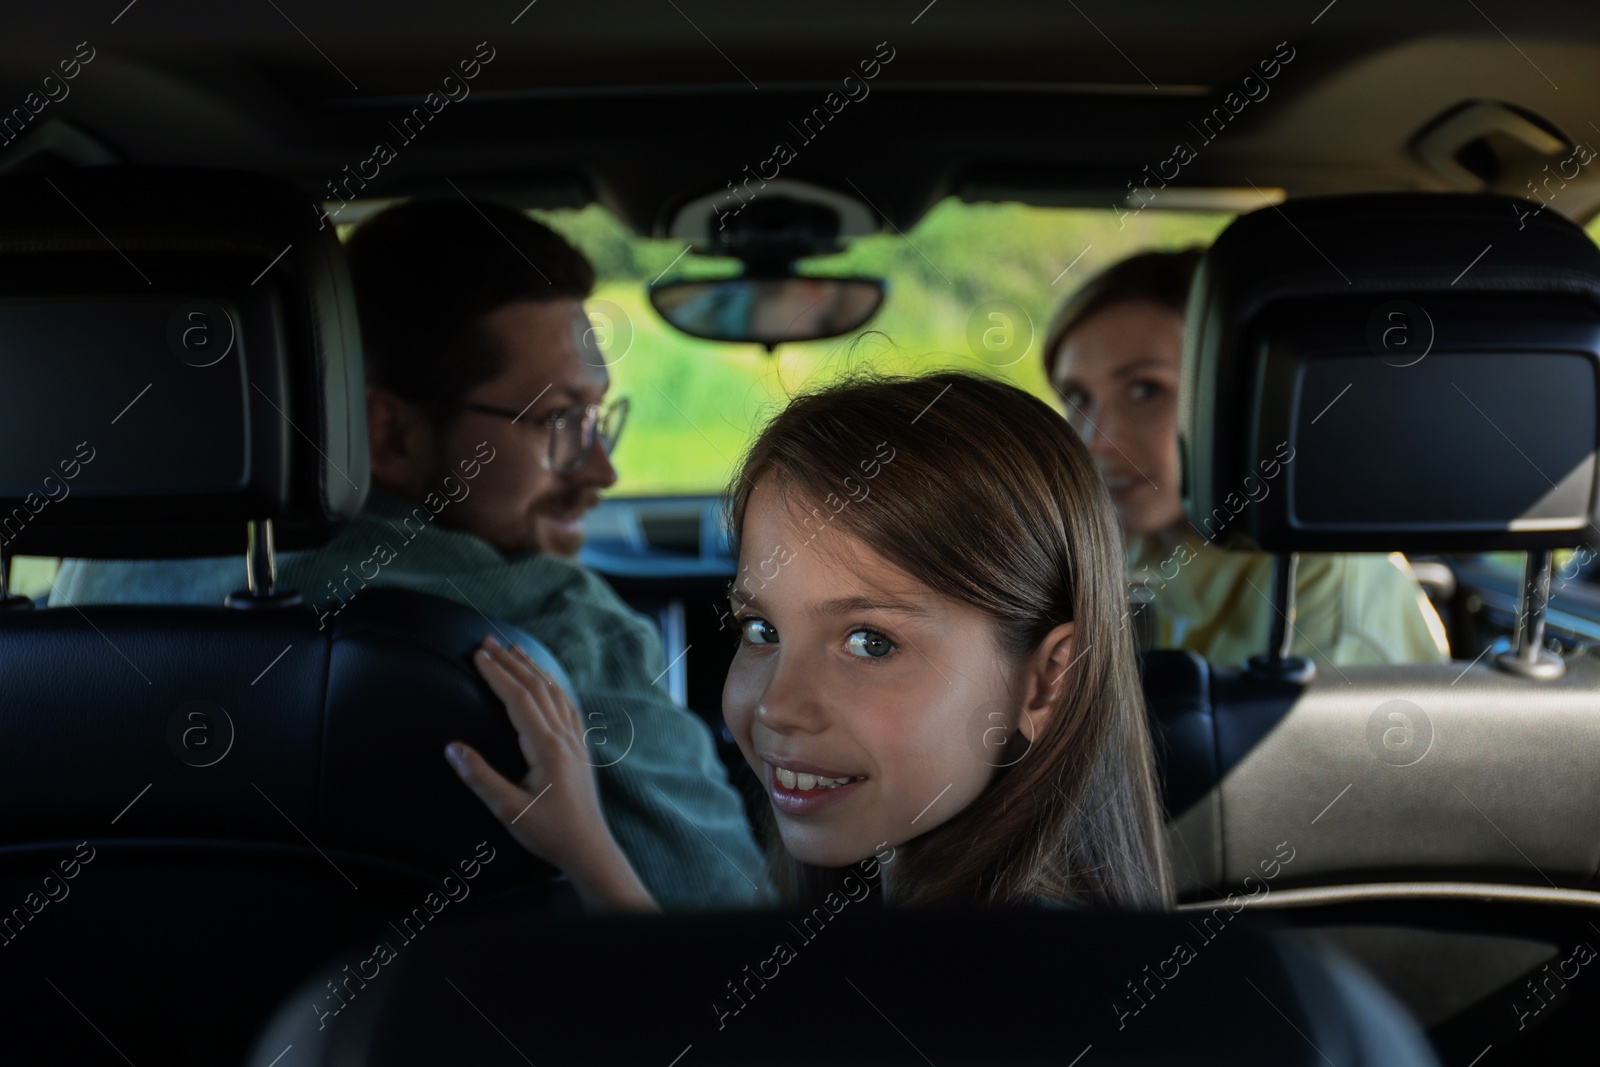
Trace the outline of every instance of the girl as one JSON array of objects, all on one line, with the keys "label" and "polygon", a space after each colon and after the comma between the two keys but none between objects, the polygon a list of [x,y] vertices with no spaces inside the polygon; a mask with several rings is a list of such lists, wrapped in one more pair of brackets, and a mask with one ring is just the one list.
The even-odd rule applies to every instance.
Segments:
[{"label": "girl", "polygon": [[[1047,404],[1002,382],[960,371],[912,378],[863,376],[795,398],[759,435],[730,486],[725,505],[740,564],[729,595],[739,643],[724,689],[724,718],[771,803],[774,878],[789,902],[814,903],[852,865],[868,861],[891,904],[1056,902],[1158,908],[1170,905],[1171,891],[1150,741],[1125,614],[1120,536],[1109,498],[1085,446]],[[487,640],[476,658],[480,671],[509,709],[530,769],[521,783],[511,783],[460,742],[446,748],[458,773],[524,846],[565,871],[588,907],[651,908],[653,903],[605,827],[576,711],[536,667]]]}]

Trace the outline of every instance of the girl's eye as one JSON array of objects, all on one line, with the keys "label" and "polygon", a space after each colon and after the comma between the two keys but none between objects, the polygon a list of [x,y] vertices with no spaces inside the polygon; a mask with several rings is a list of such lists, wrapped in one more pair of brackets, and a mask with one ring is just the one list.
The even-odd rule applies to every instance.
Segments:
[{"label": "girl's eye", "polygon": [[851,654],[863,658],[882,659],[891,654],[896,647],[888,637],[877,631],[863,628],[852,631],[847,637],[846,645]]},{"label": "girl's eye", "polygon": [[1158,383],[1151,381],[1135,381],[1130,387],[1130,393],[1135,400],[1146,400],[1158,395],[1163,391],[1163,387]]},{"label": "girl's eye", "polygon": [[764,620],[757,617],[745,617],[739,620],[738,634],[740,639],[751,644],[776,643],[777,639],[776,631]]},{"label": "girl's eye", "polygon": [[1080,411],[1088,406],[1089,400],[1087,393],[1080,389],[1072,389],[1063,394],[1063,400],[1069,409],[1075,409]]}]

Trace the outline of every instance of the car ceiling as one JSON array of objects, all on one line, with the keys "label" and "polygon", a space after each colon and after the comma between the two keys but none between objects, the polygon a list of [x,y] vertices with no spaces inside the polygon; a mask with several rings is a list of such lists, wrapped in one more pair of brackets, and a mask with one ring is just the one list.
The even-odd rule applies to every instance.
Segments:
[{"label": "car ceiling", "polygon": [[[660,233],[676,205],[739,180],[788,141],[796,156],[781,172],[858,196],[903,229],[945,195],[1109,205],[1186,140],[1197,154],[1174,183],[1286,189],[1291,194],[1449,186],[1408,147],[1423,126],[1468,100],[1497,100],[1533,112],[1572,141],[1600,144],[1600,4],[1479,0],[1146,3],[935,0],[766,3],[697,0],[314,4],[304,0],[243,0],[225,7],[191,0],[99,0],[92,4],[32,5],[9,12],[0,54],[0,108],[12,109],[85,40],[96,57],[39,117],[87,130],[129,163],[236,167],[279,174],[321,193],[386,140],[396,151],[362,196],[464,190],[553,205],[599,199],[640,232]],[[791,127],[884,42],[895,51],[864,98],[847,106],[809,143]],[[482,43],[494,50],[465,99],[446,107],[408,143],[392,127]],[[1251,103],[1209,144],[1191,128],[1283,43],[1294,50],[1263,99]],[[1585,173],[1560,209],[1583,219],[1600,205]],[[23,155],[21,140],[0,149],[0,168]]]}]

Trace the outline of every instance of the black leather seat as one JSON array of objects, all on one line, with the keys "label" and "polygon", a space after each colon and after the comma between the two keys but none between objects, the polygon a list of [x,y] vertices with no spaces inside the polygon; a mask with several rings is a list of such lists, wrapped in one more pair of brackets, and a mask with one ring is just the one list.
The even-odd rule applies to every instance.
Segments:
[{"label": "black leather seat", "polygon": [[[1379,195],[1298,201],[1237,219],[1206,256],[1192,293],[1179,412],[1189,518],[1198,525],[1218,517],[1267,551],[1543,552],[1578,543],[1595,530],[1600,361],[1600,251],[1581,230],[1552,212],[1519,225],[1519,204],[1501,196]],[[1320,668],[1314,677],[1207,664],[1187,652],[1150,652],[1143,673],[1163,766],[1181,897],[1201,908],[1230,893],[1251,894],[1251,908],[1279,908],[1304,924],[1326,923],[1399,991],[1444,1044],[1470,1050],[1527,1037],[1512,1006],[1528,998],[1527,978],[1591,935],[1600,897],[1600,664],[1587,654],[1556,662],[1530,647],[1527,655],[1445,665]],[[1258,499],[1259,461],[1286,440],[1295,450],[1272,492]]]},{"label": "black leather seat", "polygon": [[1183,916],[1023,909],[986,912],[879,911],[874,894],[813,912],[589,919],[579,925],[484,915],[453,922],[436,937],[399,949],[391,962],[335,1002],[324,988],[350,955],[334,955],[290,996],[256,1045],[250,1067],[271,1067],[276,1056],[317,1067],[355,1063],[381,1067],[547,1063],[653,1067],[673,1064],[744,1065],[933,1063],[946,1067],[1028,1064],[1336,1064],[1420,1067],[1437,1062],[1405,1012],[1359,969],[1294,937],[1266,936],[1243,919],[1233,928],[1202,931]]},{"label": "black leather seat", "polygon": [[469,739],[500,767],[525,768],[504,711],[469,662],[488,624],[472,607],[382,587],[363,591],[325,628],[312,610],[265,589],[268,524],[290,546],[316,545],[359,509],[367,489],[364,390],[353,307],[339,247],[302,194],[272,181],[238,174],[100,168],[0,183],[0,364],[8,388],[0,394],[0,517],[6,551],[116,558],[229,554],[255,550],[257,594],[230,607],[49,607],[12,600],[0,614],[0,948],[7,962],[0,1035],[7,1061],[45,1055],[53,1062],[157,1062],[238,1062],[270,1005],[331,947],[372,936],[417,936],[440,915],[468,911],[493,898],[534,909],[551,905],[550,872],[517,846],[450,771],[440,753],[450,738]]}]

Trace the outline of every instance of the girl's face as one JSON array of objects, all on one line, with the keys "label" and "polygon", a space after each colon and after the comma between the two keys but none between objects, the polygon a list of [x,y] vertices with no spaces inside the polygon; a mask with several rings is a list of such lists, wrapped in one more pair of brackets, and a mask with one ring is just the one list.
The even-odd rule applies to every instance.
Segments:
[{"label": "girl's face", "polygon": [[797,499],[786,509],[766,476],[750,494],[741,541],[740,575],[731,598],[740,640],[723,693],[724,717],[742,752],[765,787],[784,845],[800,861],[833,868],[862,860],[886,844],[897,845],[942,824],[977,798],[1006,759],[996,742],[1023,726],[1031,738],[1049,710],[1029,708],[1025,693],[1009,694],[1023,679],[996,650],[991,618],[975,608],[938,595],[829,523],[830,507],[807,513]]},{"label": "girl's face", "polygon": [[1068,333],[1059,347],[1052,384],[1065,403],[1067,419],[1088,446],[1105,481],[1125,532],[1132,537],[1152,533],[1183,519],[1177,452],[1177,390],[1183,350],[1183,316],[1145,299],[1112,304],[1086,318]]}]

